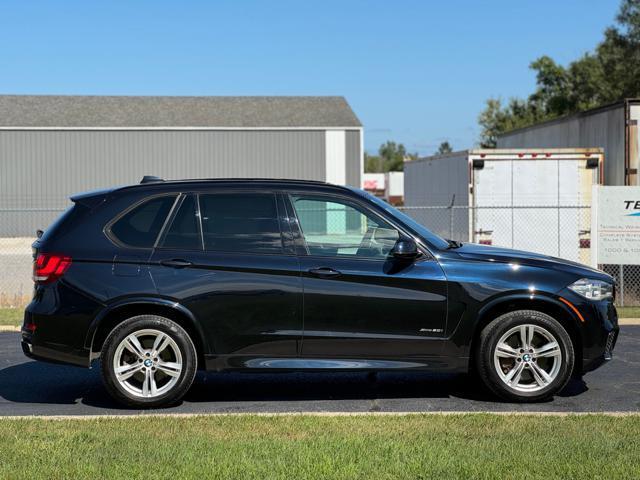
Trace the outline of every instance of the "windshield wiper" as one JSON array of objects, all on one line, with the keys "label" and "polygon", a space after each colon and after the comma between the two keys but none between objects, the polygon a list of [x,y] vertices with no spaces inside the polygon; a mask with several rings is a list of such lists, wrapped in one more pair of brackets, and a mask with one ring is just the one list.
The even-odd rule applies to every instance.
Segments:
[{"label": "windshield wiper", "polygon": [[463,246],[462,242],[461,242],[454,240],[448,239],[444,239],[446,240],[448,244],[448,248],[453,249],[459,248]]}]

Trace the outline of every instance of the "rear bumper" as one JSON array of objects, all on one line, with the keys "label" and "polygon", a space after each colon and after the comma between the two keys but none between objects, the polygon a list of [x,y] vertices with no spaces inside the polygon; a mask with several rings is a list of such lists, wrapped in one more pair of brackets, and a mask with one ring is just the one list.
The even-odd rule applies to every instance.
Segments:
[{"label": "rear bumper", "polygon": [[56,286],[39,287],[32,301],[25,310],[22,332],[22,348],[25,355],[30,358],[49,362],[70,364],[86,367],[90,367],[90,350],[85,344],[88,328],[95,315],[98,304],[89,301],[57,282]]},{"label": "rear bumper", "polygon": [[21,346],[24,354],[29,358],[40,361],[44,361],[52,363],[57,363],[75,365],[85,367],[90,367],[89,356],[89,351],[84,349],[75,349],[66,345],[60,345],[58,344],[50,345],[45,342],[41,342],[36,334],[22,329],[22,335]]}]

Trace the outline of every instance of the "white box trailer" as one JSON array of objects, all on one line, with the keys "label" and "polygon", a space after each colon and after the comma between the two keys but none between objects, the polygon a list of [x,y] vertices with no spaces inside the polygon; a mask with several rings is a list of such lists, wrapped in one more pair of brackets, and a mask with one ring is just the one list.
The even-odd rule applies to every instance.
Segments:
[{"label": "white box trailer", "polygon": [[604,156],[602,148],[576,149],[477,149],[424,158],[405,164],[405,200],[406,212],[442,236],[453,239],[533,251],[585,263],[589,263],[591,186],[602,183]]}]

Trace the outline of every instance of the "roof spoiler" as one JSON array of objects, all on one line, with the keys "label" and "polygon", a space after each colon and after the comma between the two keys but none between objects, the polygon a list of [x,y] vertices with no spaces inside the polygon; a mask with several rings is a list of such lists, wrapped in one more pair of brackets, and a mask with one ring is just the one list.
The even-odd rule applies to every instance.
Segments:
[{"label": "roof spoiler", "polygon": [[70,199],[73,203],[80,204],[92,208],[98,204],[106,198],[106,196],[114,190],[112,187],[108,189],[102,189],[85,192],[72,195]]},{"label": "roof spoiler", "polygon": [[164,182],[164,179],[161,178],[156,176],[150,175],[145,175],[140,182],[140,184],[155,183],[160,182]]}]

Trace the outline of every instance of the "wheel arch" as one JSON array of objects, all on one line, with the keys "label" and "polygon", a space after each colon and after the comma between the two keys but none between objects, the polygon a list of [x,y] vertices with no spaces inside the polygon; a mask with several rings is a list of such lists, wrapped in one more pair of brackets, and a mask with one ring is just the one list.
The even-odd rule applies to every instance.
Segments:
[{"label": "wheel arch", "polygon": [[[484,306],[478,313],[472,336],[469,353],[469,371],[473,371],[475,367],[476,350],[479,344],[480,333],[489,323],[505,313],[520,310],[534,310],[546,314],[558,321],[567,332],[573,344],[575,355],[575,367],[582,365],[582,347],[583,343],[579,320],[573,312],[563,303],[551,297],[539,296],[533,298],[529,295],[515,295],[497,299]],[[578,374],[579,367],[574,371]]]},{"label": "wheel arch", "polygon": [[114,328],[128,318],[139,315],[159,315],[176,322],[184,329],[192,340],[196,349],[199,366],[204,367],[205,363],[205,356],[210,350],[205,336],[194,315],[186,307],[172,300],[152,298],[138,298],[123,300],[111,305],[104,309],[91,324],[86,340],[87,345],[90,351],[90,361],[98,358],[107,337]]}]

